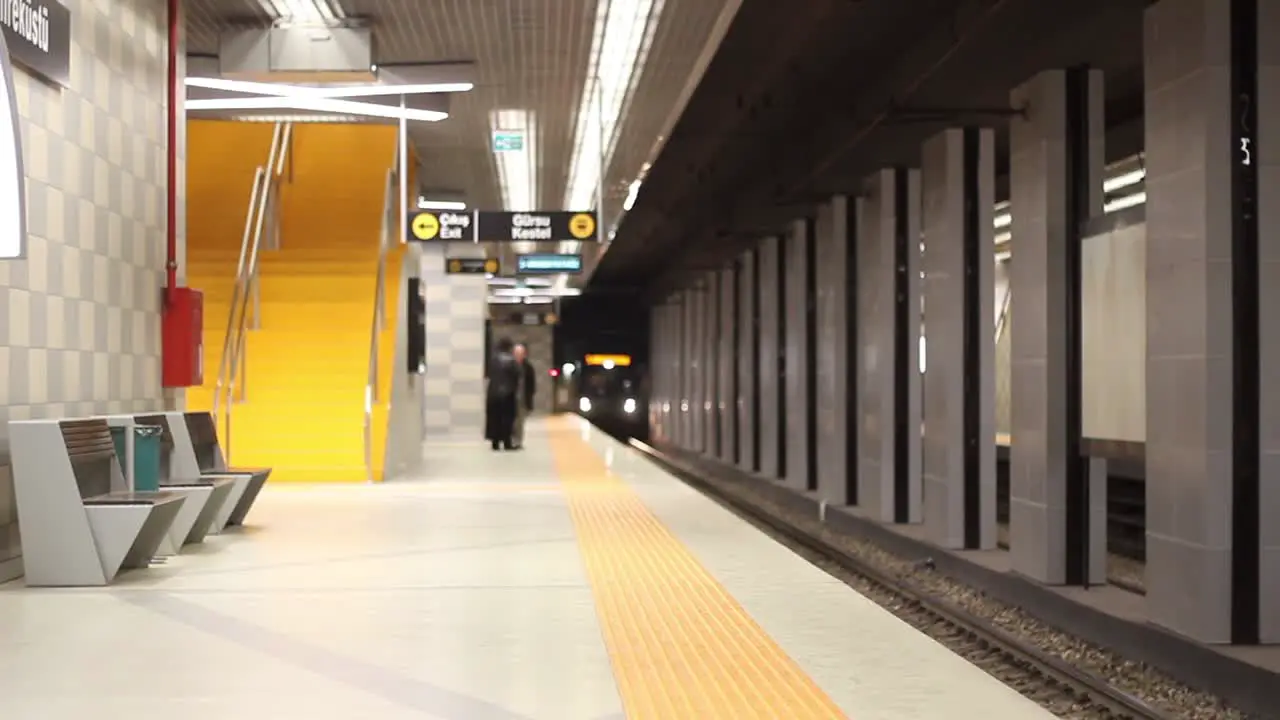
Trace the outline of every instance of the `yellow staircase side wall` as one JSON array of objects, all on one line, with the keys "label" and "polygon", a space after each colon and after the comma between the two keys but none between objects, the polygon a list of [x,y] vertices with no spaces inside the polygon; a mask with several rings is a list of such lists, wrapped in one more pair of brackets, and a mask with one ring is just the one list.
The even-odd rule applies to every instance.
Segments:
[{"label": "yellow staircase side wall", "polygon": [[[296,124],[280,190],[280,251],[263,251],[260,267],[261,328],[249,331],[244,378],[246,402],[234,405],[229,443],[231,459],[237,464],[273,466],[272,482],[360,482],[367,479],[363,437],[364,401],[379,238],[381,233],[387,167],[394,160],[395,134],[391,127]],[[224,195],[238,197],[226,215],[241,215],[234,243],[217,243],[209,232],[192,254],[192,273],[206,283],[206,386],[193,394],[192,407],[210,406],[225,332],[235,264],[248,198],[248,187]],[[270,125],[259,155],[264,163],[270,142]],[[202,137],[217,139],[212,131]]]},{"label": "yellow staircase side wall", "polygon": [[385,462],[390,416],[392,387],[395,375],[405,371],[395,354],[398,325],[403,321],[403,308],[400,296],[401,286],[401,274],[406,252],[404,246],[398,246],[388,254],[386,272],[385,324],[378,338],[378,402],[373,405],[372,439],[373,477],[375,481],[385,480]]}]

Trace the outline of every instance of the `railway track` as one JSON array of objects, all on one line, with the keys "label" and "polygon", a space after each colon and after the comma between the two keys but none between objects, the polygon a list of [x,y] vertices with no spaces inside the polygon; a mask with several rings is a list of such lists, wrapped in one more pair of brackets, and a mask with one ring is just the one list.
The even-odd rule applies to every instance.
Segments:
[{"label": "railway track", "polygon": [[894,576],[837,547],[810,532],[704,479],[696,468],[690,467],[643,443],[619,437],[683,481],[827,570],[894,614],[1059,717],[1077,719],[1171,720],[1175,717],[1111,685],[1105,678],[1087,673],[954,604],[918,591],[908,579]]}]

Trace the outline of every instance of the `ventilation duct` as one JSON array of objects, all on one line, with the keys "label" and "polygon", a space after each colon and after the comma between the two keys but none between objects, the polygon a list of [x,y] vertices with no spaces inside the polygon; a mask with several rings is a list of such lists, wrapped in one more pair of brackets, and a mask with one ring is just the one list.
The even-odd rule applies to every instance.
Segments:
[{"label": "ventilation duct", "polygon": [[228,31],[221,36],[219,48],[220,68],[222,77],[267,82],[321,83],[346,82],[373,82],[375,78],[372,29],[368,28],[350,27],[289,26],[264,29],[246,29]]}]

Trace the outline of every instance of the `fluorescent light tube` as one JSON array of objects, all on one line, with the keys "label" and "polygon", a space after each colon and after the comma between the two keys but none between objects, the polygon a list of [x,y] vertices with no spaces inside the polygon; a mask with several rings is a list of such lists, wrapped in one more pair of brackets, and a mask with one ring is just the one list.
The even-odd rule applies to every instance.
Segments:
[{"label": "fluorescent light tube", "polygon": [[375,105],[370,103],[321,98],[281,97],[261,97],[209,100],[189,100],[184,104],[188,111],[219,110],[285,109],[387,118],[426,122],[436,122],[448,118],[448,114],[436,111]]},{"label": "fluorescent light tube", "polygon": [[465,202],[455,201],[435,200],[420,198],[417,203],[418,209],[431,210],[454,211],[460,211],[465,210],[467,206]]},{"label": "fluorescent light tube", "polygon": [[475,86],[471,83],[450,83],[383,85],[366,84],[352,85],[309,86],[288,84],[245,81],[220,78],[188,77],[184,82],[187,86],[221,91],[284,97],[336,98],[450,93],[471,91]]}]

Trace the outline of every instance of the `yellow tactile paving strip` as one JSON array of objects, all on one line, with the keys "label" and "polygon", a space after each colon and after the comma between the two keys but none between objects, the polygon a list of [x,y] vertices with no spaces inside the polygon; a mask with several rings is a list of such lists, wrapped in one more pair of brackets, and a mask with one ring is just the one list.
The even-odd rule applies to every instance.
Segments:
[{"label": "yellow tactile paving strip", "polygon": [[648,509],[630,487],[609,473],[600,456],[582,440],[574,419],[549,422],[550,440],[558,473],[563,484],[622,700],[628,720],[792,719],[797,720],[845,718],[837,706],[764,631]]}]

